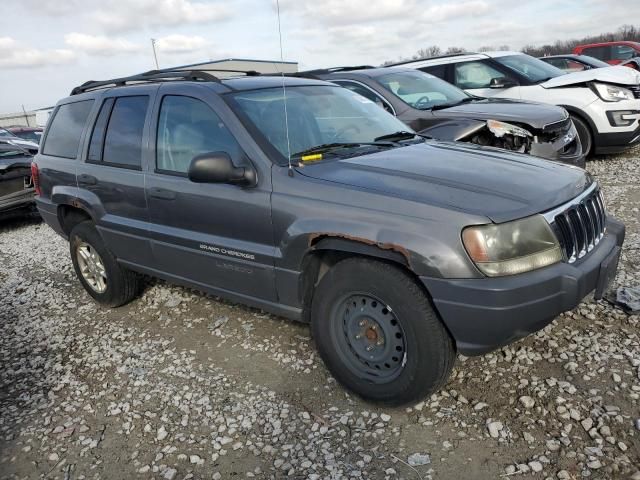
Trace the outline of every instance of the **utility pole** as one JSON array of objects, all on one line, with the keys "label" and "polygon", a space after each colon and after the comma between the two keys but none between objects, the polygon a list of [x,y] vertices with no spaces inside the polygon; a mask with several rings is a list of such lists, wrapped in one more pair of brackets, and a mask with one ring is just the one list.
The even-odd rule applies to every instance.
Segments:
[{"label": "utility pole", "polygon": [[30,126],[29,121],[29,119],[26,110],[24,106],[24,104],[21,104],[27,126]]},{"label": "utility pole", "polygon": [[152,38],[151,39],[152,48],[155,62],[156,69],[160,70],[159,69],[158,59],[157,57],[156,48],[155,43],[156,45],[156,39]]}]

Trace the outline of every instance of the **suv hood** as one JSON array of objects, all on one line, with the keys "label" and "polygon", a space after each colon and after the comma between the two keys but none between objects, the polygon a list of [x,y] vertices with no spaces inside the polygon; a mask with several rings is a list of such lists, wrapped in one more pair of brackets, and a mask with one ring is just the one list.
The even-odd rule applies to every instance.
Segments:
[{"label": "suv hood", "polygon": [[542,129],[547,125],[565,120],[568,115],[564,109],[557,106],[506,99],[493,98],[489,99],[483,99],[439,110],[432,111],[435,117],[456,118],[483,120],[496,120],[510,122],[524,123],[536,129]]},{"label": "suv hood", "polygon": [[623,85],[632,85],[637,86],[640,82],[640,72],[634,70],[628,67],[618,66],[612,66],[565,74],[551,79],[540,85],[545,88],[551,88],[567,86],[594,81]]},{"label": "suv hood", "polygon": [[500,223],[543,212],[568,201],[583,192],[593,181],[590,175],[581,169],[539,159],[526,155],[504,153],[500,150],[472,145],[430,141],[422,144],[401,147],[346,159],[332,160],[307,165],[297,171],[302,175],[317,179],[351,186],[440,207],[453,209],[487,217],[494,222]]}]

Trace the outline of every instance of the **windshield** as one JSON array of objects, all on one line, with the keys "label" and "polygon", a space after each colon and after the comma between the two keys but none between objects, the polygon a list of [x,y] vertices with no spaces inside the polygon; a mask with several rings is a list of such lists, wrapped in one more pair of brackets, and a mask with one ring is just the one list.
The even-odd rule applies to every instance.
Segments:
[{"label": "windshield", "polygon": [[[335,86],[299,86],[286,88],[286,101],[290,151],[292,155],[318,146],[336,143],[372,143],[377,138],[397,132],[410,130],[408,127],[370,100],[348,89]],[[231,95],[242,111],[275,149],[287,160],[289,150],[287,141],[283,92],[283,88],[271,88],[258,90],[239,92]]]},{"label": "windshield", "polygon": [[0,137],[16,137],[12,133],[7,130],[3,128],[0,128]]},{"label": "windshield", "polygon": [[510,55],[493,58],[494,60],[525,77],[533,83],[540,83],[567,73],[558,68],[536,58],[523,54],[521,55]]},{"label": "windshield", "polygon": [[460,103],[470,96],[462,90],[438,78],[426,73],[418,71],[410,72],[403,71],[386,74],[376,78],[381,85],[411,106],[418,109],[429,109],[435,106],[454,104]]},{"label": "windshield", "polygon": [[16,149],[8,145],[4,144],[0,144],[0,158],[5,157],[20,156],[24,156],[25,152],[19,149]]},{"label": "windshield", "polygon": [[23,139],[35,142],[36,143],[40,143],[42,135],[42,133],[43,132],[34,130],[35,131],[22,131],[15,133],[15,135]]}]

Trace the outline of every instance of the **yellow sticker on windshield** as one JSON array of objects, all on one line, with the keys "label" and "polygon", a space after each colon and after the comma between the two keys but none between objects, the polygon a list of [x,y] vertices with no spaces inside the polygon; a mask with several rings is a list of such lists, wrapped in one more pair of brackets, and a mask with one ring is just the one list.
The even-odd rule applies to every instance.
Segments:
[{"label": "yellow sticker on windshield", "polygon": [[322,154],[309,154],[311,155],[306,155],[301,157],[301,160],[304,162],[312,162],[322,160],[323,157]]}]

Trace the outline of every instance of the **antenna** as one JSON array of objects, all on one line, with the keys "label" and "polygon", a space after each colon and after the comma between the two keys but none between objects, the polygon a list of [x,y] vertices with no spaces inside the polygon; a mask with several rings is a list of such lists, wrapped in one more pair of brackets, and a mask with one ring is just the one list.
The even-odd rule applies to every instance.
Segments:
[{"label": "antenna", "polygon": [[156,51],[156,39],[152,38],[151,39],[152,48],[155,62],[156,69],[159,69],[158,61]]},{"label": "antenna", "polygon": [[292,178],[293,176],[293,170],[291,160],[291,152],[288,120],[287,103],[287,99],[284,73],[281,65],[284,63],[282,39],[280,12],[279,0],[276,0],[279,40],[281,64],[280,71],[282,79],[282,83],[284,104],[285,127],[285,131],[287,143],[288,174]]}]

